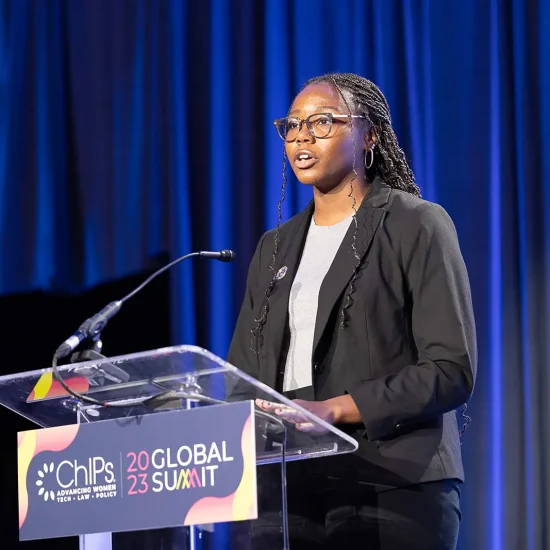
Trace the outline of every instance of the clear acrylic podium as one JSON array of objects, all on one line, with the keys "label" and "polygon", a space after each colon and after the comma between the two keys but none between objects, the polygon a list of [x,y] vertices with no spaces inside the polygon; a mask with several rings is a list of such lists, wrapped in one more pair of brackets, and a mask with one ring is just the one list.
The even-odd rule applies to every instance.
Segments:
[{"label": "clear acrylic podium", "polygon": [[[303,412],[316,427],[315,433],[298,431],[289,423],[256,408],[256,451],[258,490],[258,520],[124,533],[81,534],[80,550],[107,550],[164,548],[171,550],[207,550],[212,549],[267,550],[288,548],[285,463],[290,461],[311,459],[352,452],[358,447],[356,441],[341,431],[293,404],[283,396],[206,350],[195,346],[178,346],[146,352],[59,367],[59,371],[64,380],[75,384],[73,389],[106,402],[128,403],[128,408],[109,408],[85,405],[60,390],[51,369],[47,369],[0,377],[0,403],[42,427],[48,427],[134,416],[153,414],[175,408],[186,409],[231,401],[263,399],[288,405]],[[166,396],[146,406],[141,402],[158,395]]]}]

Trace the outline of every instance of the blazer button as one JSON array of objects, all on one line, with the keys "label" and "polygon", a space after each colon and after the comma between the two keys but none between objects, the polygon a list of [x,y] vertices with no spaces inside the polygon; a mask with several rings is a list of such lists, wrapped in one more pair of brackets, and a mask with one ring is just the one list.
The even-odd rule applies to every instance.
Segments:
[{"label": "blazer button", "polygon": [[402,429],[403,427],[404,426],[400,423],[398,423],[395,427],[396,431],[398,431]]},{"label": "blazer button", "polygon": [[313,366],[314,371],[316,374],[320,374],[323,370],[323,366],[322,363],[315,362]]}]

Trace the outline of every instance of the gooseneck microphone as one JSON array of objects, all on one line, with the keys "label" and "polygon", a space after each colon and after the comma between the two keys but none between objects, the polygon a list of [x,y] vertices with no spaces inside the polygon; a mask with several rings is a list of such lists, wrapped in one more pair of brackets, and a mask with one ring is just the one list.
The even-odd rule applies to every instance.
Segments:
[{"label": "gooseneck microphone", "polygon": [[[99,312],[82,323],[76,332],[64,341],[57,349],[53,358],[52,366],[56,378],[67,392],[82,401],[92,404],[103,406],[116,406],[116,404],[108,404],[76,392],[70,388],[60,376],[57,366],[58,361],[66,357],[71,353],[83,342],[89,339],[97,340],[110,319],[118,313],[124,303],[140,291],[159,275],[188,258],[197,257],[218,260],[224,262],[231,262],[236,258],[236,254],[231,250],[224,250],[220,251],[202,251],[190,253],[178,258],[156,271],[137,287],[121,299],[110,303]],[[128,405],[120,405],[125,407]]]}]

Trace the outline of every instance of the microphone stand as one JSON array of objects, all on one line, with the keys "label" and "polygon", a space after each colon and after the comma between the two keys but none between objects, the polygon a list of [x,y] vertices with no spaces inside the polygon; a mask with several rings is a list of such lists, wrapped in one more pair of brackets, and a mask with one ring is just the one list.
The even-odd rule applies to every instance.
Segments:
[{"label": "microphone stand", "polygon": [[[75,356],[76,362],[105,358],[101,353],[101,333],[107,324],[120,310],[123,304],[140,291],[159,275],[174,266],[187,259],[195,257],[218,260],[224,262],[232,262],[236,256],[234,252],[230,250],[221,251],[202,251],[190,253],[176,259],[155,272],[136,288],[121,299],[110,303],[94,316],[84,321],[76,332],[59,346],[52,359],[52,370],[56,379],[66,391],[80,402],[103,407],[130,407],[140,404],[147,405],[147,400],[141,400],[131,404],[122,404],[110,402],[104,402],[75,391],[68,386],[61,376],[58,369],[58,362],[66,357],[73,354],[76,348],[81,346],[83,342],[88,342],[88,349]],[[107,363],[104,374],[114,381],[128,381],[128,375],[113,365]]]}]

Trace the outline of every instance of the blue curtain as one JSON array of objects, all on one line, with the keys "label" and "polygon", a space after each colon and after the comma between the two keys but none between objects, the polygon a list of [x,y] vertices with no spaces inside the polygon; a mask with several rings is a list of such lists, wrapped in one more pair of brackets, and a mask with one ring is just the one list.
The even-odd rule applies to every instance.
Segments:
[{"label": "blue curtain", "polygon": [[[173,274],[173,342],[199,343],[224,356],[243,291],[248,262],[260,233],[276,223],[282,176],[282,146],[271,121],[285,114],[294,94],[307,78],[328,71],[354,71],[376,81],[389,99],[396,130],[426,198],[441,203],[455,220],[471,278],[480,344],[479,378],[470,409],[473,420],[463,445],[468,480],[463,492],[461,548],[471,550],[541,550],[550,548],[550,448],[550,318],[550,0],[472,0],[442,2],[437,0],[211,0],[207,2],[176,0],[2,0],[0,24],[0,292],[6,294],[40,289],[74,291],[141,270],[161,251],[175,257],[191,250],[233,248],[240,256],[235,265],[187,264]],[[282,214],[287,218],[306,205],[311,193],[291,179]]]}]

